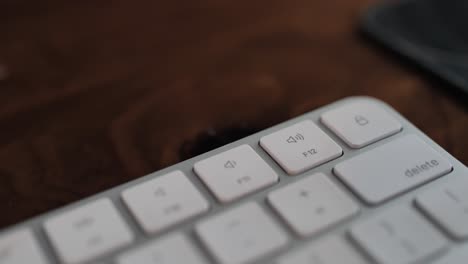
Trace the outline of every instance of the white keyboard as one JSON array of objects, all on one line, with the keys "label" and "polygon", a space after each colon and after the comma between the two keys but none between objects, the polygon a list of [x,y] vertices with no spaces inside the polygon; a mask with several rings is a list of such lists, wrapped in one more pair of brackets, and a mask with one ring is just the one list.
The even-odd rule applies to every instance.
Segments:
[{"label": "white keyboard", "polygon": [[468,169],[386,104],[368,97],[352,97],[336,102],[230,144],[54,211],[39,216],[0,231],[0,264],[208,264],[240,264],[255,263],[298,264],[363,264],[367,263],[390,264],[468,264]]}]

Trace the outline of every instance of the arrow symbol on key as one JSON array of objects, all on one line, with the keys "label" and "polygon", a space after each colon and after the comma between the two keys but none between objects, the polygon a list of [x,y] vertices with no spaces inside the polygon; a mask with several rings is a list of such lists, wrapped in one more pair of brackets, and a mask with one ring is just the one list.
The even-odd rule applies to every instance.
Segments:
[{"label": "arrow symbol on key", "polygon": [[233,160],[230,160],[228,161],[224,164],[224,167],[227,169],[232,169],[236,167],[237,163]]}]

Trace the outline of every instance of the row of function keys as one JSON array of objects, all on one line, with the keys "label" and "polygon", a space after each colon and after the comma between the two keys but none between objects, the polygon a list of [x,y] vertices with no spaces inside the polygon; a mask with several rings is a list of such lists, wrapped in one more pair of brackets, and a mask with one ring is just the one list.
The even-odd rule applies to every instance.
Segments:
[{"label": "row of function keys", "polygon": [[[85,217],[92,215],[99,216],[101,211],[118,220],[118,213],[111,210],[107,201],[90,208],[85,206],[49,219],[45,225],[46,233],[57,250],[60,258],[66,263],[80,263],[98,256],[132,240],[132,236],[122,221],[109,219],[103,216],[101,221]],[[207,210],[209,205],[189,180],[175,171],[174,175],[166,175],[125,190],[122,197],[132,213],[147,233],[154,233]],[[228,202],[272,184],[277,181],[277,175],[250,147],[244,145],[217,155],[195,164],[194,169],[202,180],[221,202]],[[266,136],[260,140],[260,144],[289,174],[295,174],[319,165],[341,155],[342,149],[311,121],[304,121]],[[350,104],[327,112],[320,118],[324,124],[352,147],[362,147],[401,130],[401,125],[382,109],[372,103],[364,102]],[[381,200],[384,200],[414,186],[444,173],[440,172],[428,171],[426,176],[418,177],[418,181],[402,184]],[[373,197],[365,194],[366,186],[360,188],[349,184],[361,197]],[[121,234],[119,238],[112,237],[111,241],[106,242],[104,234]],[[447,169],[447,163],[439,156],[435,157],[445,165],[440,167]],[[165,199],[154,202],[155,197],[165,197]],[[78,228],[83,227],[92,226],[84,232]],[[346,183],[348,178],[354,178],[339,175]],[[70,243],[71,237],[81,245]],[[170,188],[162,188],[165,180]],[[92,250],[87,249],[85,245],[94,245]],[[366,199],[370,202],[376,202],[371,199]],[[166,190],[171,190],[169,196]],[[228,170],[232,175],[227,176]]]},{"label": "row of function keys", "polygon": [[[355,157],[338,163],[335,167],[335,173],[362,197],[372,197],[371,202],[378,194],[382,201],[450,171],[452,165],[414,135],[407,135],[394,140]],[[46,233],[64,263],[81,263],[132,242],[133,236],[109,200],[103,199],[51,218],[45,222]],[[358,211],[358,207],[324,175],[319,174],[307,177],[272,192],[268,195],[268,200],[271,205],[296,233],[302,236],[309,236],[353,215]],[[210,205],[187,177],[180,170],[152,179],[125,190],[122,194],[122,198],[143,229],[150,233],[157,232],[208,210]],[[432,167],[427,166],[419,171],[417,177],[407,177],[408,165],[423,163],[424,160],[431,160]],[[430,204],[437,204],[421,198],[417,203],[439,219],[444,219],[445,214],[436,211]],[[451,216],[450,224],[445,224],[454,233],[465,225],[452,219],[464,219]],[[391,163],[391,167],[385,167],[385,162],[391,156],[401,157],[401,164]],[[243,145],[218,155],[221,155],[240,149],[257,155],[249,146]],[[444,209],[450,208],[450,200],[440,198],[436,200],[445,204]],[[243,152],[243,156],[257,164],[258,160],[251,159]],[[369,180],[358,183],[360,177]],[[448,193],[453,194],[462,192],[456,190]],[[305,210],[291,210],[291,208],[302,208]],[[452,206],[452,211],[456,211],[457,206]],[[374,184],[373,188],[369,188],[367,184]],[[222,175],[221,178],[230,178]],[[372,182],[373,177],[378,179]],[[381,196],[384,191],[386,196]],[[253,178],[257,174],[251,174]],[[314,199],[302,199],[312,197]]]},{"label": "row of function keys", "polygon": [[[194,171],[220,202],[227,203],[274,183],[278,180],[278,176],[250,146],[244,145],[206,159],[194,164]],[[311,120],[305,120],[274,132],[260,138],[259,144],[288,174],[295,175],[340,157],[343,153],[342,148]],[[329,110],[322,114],[320,119],[322,124],[332,131],[352,148],[360,148],[401,131],[402,126],[393,116],[377,105],[369,101],[357,101]]]}]

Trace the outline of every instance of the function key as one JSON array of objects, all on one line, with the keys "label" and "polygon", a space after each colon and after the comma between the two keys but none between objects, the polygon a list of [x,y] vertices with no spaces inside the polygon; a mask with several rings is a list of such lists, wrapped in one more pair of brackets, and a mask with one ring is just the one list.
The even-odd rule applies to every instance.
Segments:
[{"label": "function key", "polygon": [[160,176],[132,187],[126,190],[122,194],[123,200],[132,213],[143,228],[148,233],[154,233],[204,212],[208,210],[209,205],[196,188],[180,170]]},{"label": "function key", "polygon": [[374,103],[367,101],[360,101],[347,104],[326,112],[321,117],[321,122],[337,135],[351,147],[354,148],[360,148],[399,132],[402,128],[400,123],[386,111]]},{"label": "function key", "polygon": [[53,246],[57,251],[61,261],[67,264],[76,264],[89,261],[95,258],[119,248],[128,244],[133,240],[133,235],[130,231],[112,203],[107,197],[101,199],[48,219],[44,224],[46,232]]},{"label": "function key", "polygon": [[265,136],[260,139],[260,145],[284,169],[288,174],[293,175],[298,174],[341,156],[343,152],[340,146],[336,143],[317,126],[311,120],[306,120],[301,122],[280,130],[269,135]]},{"label": "function key", "polygon": [[0,264],[21,264],[30,263],[41,264],[45,264],[49,263],[45,258],[38,245],[36,240],[33,236],[32,232],[28,229],[21,229],[23,230],[14,231],[10,233],[0,235]]},{"label": "function key", "polygon": [[278,176],[268,164],[248,145],[242,145],[198,162],[193,166],[196,173],[200,178],[209,188],[219,201],[224,203],[232,201],[260,189],[273,184],[278,181]]}]

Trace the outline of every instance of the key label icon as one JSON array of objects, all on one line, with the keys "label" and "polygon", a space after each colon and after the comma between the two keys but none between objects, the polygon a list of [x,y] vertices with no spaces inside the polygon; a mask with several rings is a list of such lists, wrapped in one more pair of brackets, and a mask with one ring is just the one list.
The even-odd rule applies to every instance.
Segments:
[{"label": "key label icon", "polygon": [[304,140],[305,139],[303,135],[299,133],[298,132],[295,136],[291,136],[286,139],[287,143],[296,143],[301,140]]},{"label": "key label icon", "polygon": [[358,125],[363,126],[367,125],[369,122],[369,120],[363,116],[361,115],[356,115],[354,119],[355,119],[355,121]]},{"label": "key label icon", "polygon": [[237,165],[236,161],[232,160],[228,160],[224,165],[225,168],[228,169],[232,169],[236,167]]}]

